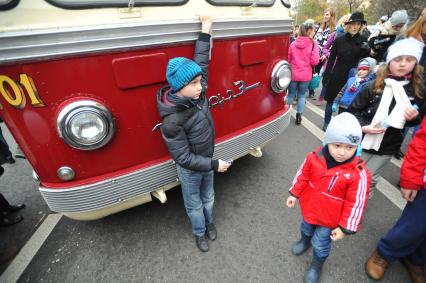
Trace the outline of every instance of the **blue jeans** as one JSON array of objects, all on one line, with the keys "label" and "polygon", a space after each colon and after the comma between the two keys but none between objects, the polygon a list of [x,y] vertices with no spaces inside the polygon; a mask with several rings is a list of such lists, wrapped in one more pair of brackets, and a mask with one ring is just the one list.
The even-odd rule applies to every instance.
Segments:
[{"label": "blue jeans", "polygon": [[213,170],[207,172],[195,171],[187,169],[177,165],[177,173],[180,180],[185,208],[192,225],[192,233],[197,236],[202,236],[205,235],[206,225],[213,223],[213,216],[214,196],[215,196],[213,184],[214,178],[214,174]]},{"label": "blue jeans", "polygon": [[289,104],[292,104],[293,102],[294,97],[297,96],[298,100],[297,109],[297,113],[303,113],[304,106],[305,104],[305,96],[308,88],[309,82],[303,82],[291,81],[291,82],[288,89],[288,100]]},{"label": "blue jeans", "polygon": [[333,111],[332,110],[333,101],[329,102],[328,100],[326,105],[324,119],[324,124],[323,128],[326,129],[331,120]]},{"label": "blue jeans", "polygon": [[313,252],[314,256],[324,261],[329,255],[331,250],[331,237],[330,239],[332,229],[325,227],[317,225],[313,225],[308,223],[303,219],[301,225],[301,232],[305,235],[311,238],[311,243],[313,248]]},{"label": "blue jeans", "polygon": [[327,87],[326,89],[326,85],[325,87],[324,84],[322,88],[319,96],[322,97],[324,97],[326,93]]}]

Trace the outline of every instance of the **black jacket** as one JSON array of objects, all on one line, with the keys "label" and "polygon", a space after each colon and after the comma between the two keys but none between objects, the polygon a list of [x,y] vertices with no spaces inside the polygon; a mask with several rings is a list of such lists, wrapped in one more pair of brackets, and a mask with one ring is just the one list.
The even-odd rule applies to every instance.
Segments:
[{"label": "black jacket", "polygon": [[184,168],[196,171],[202,171],[217,170],[218,166],[218,160],[212,160],[214,149],[214,138],[215,134],[213,121],[206,96],[210,47],[210,35],[201,33],[196,43],[195,48],[194,60],[202,69],[202,81],[203,91],[196,103],[190,100],[184,100],[180,103],[175,105],[164,103],[164,97],[170,89],[168,85],[159,90],[157,94],[157,105],[162,121],[161,130],[163,138],[174,161]]},{"label": "black jacket", "polygon": [[367,39],[363,36],[359,34],[352,36],[348,33],[345,33],[344,35],[336,37],[336,38],[331,49],[330,56],[327,62],[327,66],[323,76],[323,85],[326,85],[326,89],[325,100],[331,102],[333,101],[346,82],[350,69],[356,67],[359,60],[369,55],[370,49],[367,43]]},{"label": "black jacket", "polygon": [[[349,108],[348,111],[355,115],[362,126],[369,125],[371,122],[379,106],[381,98],[381,94],[377,94],[374,90],[374,86],[375,80],[373,80],[364,85],[364,86]],[[399,150],[404,138],[403,134],[405,129],[397,129],[392,127],[388,127],[385,132],[382,142],[378,151],[372,150],[368,150],[366,151],[381,155],[392,155],[399,151]],[[404,127],[411,127],[420,124],[421,120],[424,116],[426,112],[426,106],[424,98],[416,97],[411,83],[404,86],[404,89],[413,106],[415,103],[419,108],[419,116],[411,121],[407,121]],[[390,105],[389,112],[390,114],[396,103],[395,99],[393,99]],[[426,95],[425,89],[422,84],[421,94],[424,96]]]}]

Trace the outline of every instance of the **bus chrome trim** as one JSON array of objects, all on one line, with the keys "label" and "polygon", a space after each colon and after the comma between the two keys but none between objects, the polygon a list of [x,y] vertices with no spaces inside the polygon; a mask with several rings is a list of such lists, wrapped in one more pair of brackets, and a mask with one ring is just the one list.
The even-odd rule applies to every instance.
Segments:
[{"label": "bus chrome trim", "polygon": [[[135,49],[166,44],[187,42],[196,40],[200,30],[200,23],[195,21],[175,21],[173,22],[154,22],[123,25],[107,25],[77,28],[51,29],[0,33],[0,65],[2,64],[26,61],[45,60],[82,54],[106,52],[127,49]],[[247,19],[222,20],[214,23],[212,33],[214,39],[247,36],[282,34],[287,34],[291,32],[292,19],[269,19],[251,18]]]},{"label": "bus chrome trim", "polygon": [[[170,188],[171,184],[177,185],[177,175],[175,165],[171,159],[160,164],[132,172],[128,174],[107,180],[84,186],[64,189],[50,189],[42,186],[38,187],[42,195],[51,210],[56,212],[71,213],[78,213],[82,212],[87,213],[101,209],[116,206],[143,195],[157,190],[160,188]],[[290,108],[280,116],[266,124],[250,130],[245,133],[222,142],[216,145],[214,157],[226,160],[239,158],[249,153],[253,148],[264,145],[280,134],[288,127],[290,120]]]}]

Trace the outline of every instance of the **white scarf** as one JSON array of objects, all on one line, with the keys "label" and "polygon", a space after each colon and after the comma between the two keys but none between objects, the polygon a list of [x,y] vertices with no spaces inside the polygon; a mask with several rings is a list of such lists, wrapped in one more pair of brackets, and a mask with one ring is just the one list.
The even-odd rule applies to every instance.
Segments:
[{"label": "white scarf", "polygon": [[[403,129],[406,121],[404,117],[404,108],[407,104],[412,105],[403,87],[409,83],[409,81],[397,81],[388,77],[385,81],[385,86],[379,106],[370,125],[377,125],[386,128],[390,126],[397,129]],[[377,151],[379,150],[384,135],[384,131],[382,134],[366,134],[362,142],[362,149],[373,149]],[[391,113],[389,115],[389,108],[393,98],[395,98],[396,104]]]}]

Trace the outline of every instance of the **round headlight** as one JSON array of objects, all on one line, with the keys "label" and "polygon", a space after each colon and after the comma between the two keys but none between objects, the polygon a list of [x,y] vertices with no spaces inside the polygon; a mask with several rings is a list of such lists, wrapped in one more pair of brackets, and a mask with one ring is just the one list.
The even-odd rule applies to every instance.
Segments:
[{"label": "round headlight", "polygon": [[280,93],[286,90],[289,85],[291,81],[291,77],[292,73],[291,68],[288,62],[284,60],[282,60],[276,64],[272,72],[271,81],[271,86],[272,90],[276,93]]},{"label": "round headlight", "polygon": [[290,0],[281,0],[282,4],[287,8],[290,8],[291,6]]},{"label": "round headlight", "polygon": [[111,114],[106,107],[95,101],[78,101],[70,104],[63,108],[58,117],[58,132],[60,137],[71,146],[78,149],[87,150],[91,150],[99,148],[106,144],[111,139],[114,132],[114,122]]}]

